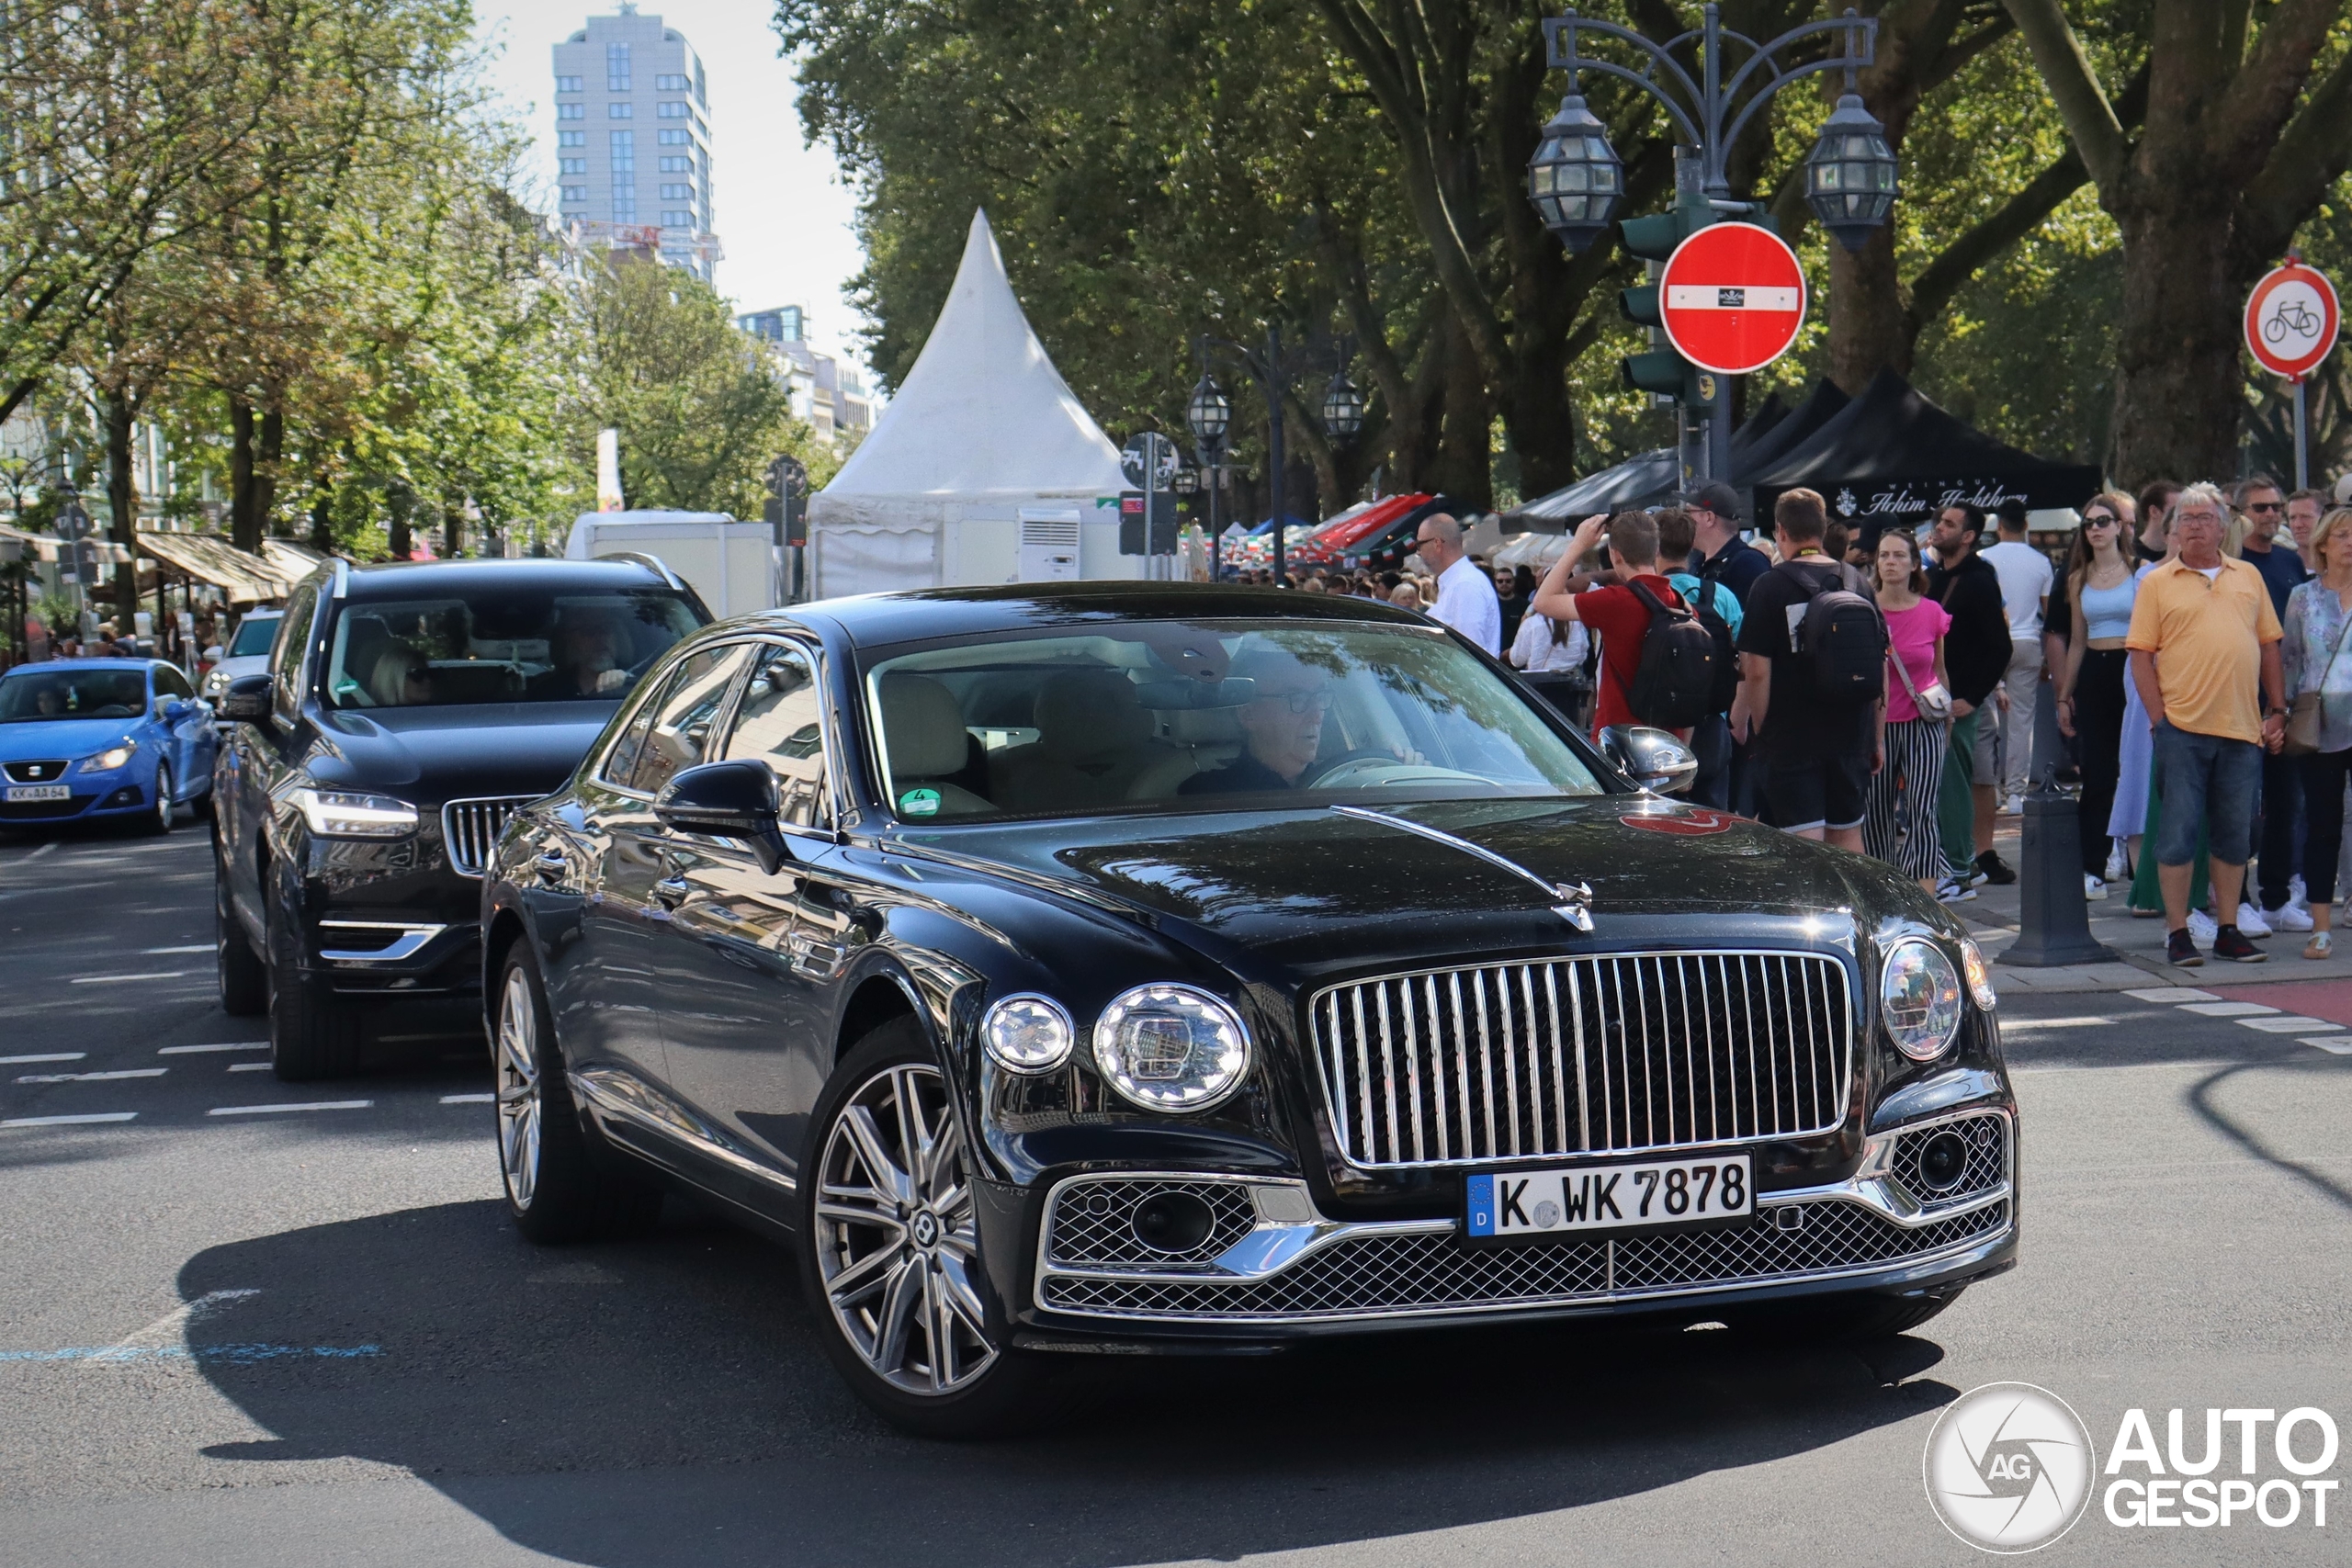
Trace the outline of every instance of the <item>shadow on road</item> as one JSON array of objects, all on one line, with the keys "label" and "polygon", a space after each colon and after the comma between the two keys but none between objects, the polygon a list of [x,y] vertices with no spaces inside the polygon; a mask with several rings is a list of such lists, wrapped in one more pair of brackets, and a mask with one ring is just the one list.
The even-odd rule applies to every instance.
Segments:
[{"label": "shadow on road", "polygon": [[1635,1334],[1570,1327],[1473,1330],[1340,1342],[1271,1360],[1125,1362],[1108,1406],[1069,1430],[1016,1442],[956,1447],[909,1440],[866,1414],[833,1378],[783,1250],[673,1208],[663,1230],[640,1241],[548,1251],[521,1242],[492,1202],[402,1212],[223,1246],[196,1256],[180,1273],[183,1297],[257,1290],[206,1322],[208,1340],[377,1349],[373,1355],[205,1361],[205,1376],[273,1437],[206,1450],[231,1461],[358,1457],[408,1468],[515,1542],[562,1559],[622,1568],[798,1560],[854,1566],[944,1559],[973,1567],[1213,1559],[1410,1534],[1571,1507],[1834,1444],[1949,1400],[1951,1388],[1915,1378],[1943,1353],[1917,1337],[1840,1350],[1774,1351],[1716,1331]]}]

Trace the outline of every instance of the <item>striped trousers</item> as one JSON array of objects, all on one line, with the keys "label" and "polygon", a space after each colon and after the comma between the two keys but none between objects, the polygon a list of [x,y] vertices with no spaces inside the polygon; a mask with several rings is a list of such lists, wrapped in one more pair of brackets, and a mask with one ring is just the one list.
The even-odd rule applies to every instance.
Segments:
[{"label": "striped trousers", "polygon": [[1940,877],[1945,871],[1937,819],[1938,800],[1948,747],[1946,725],[1917,719],[1885,724],[1883,765],[1871,780],[1864,828],[1865,852],[1916,879]]}]

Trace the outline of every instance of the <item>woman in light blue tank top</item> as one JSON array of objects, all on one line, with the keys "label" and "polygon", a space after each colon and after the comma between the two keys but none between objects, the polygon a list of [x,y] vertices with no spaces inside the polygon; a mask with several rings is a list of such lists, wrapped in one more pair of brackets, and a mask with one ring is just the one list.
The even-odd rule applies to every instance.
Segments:
[{"label": "woman in light blue tank top", "polygon": [[2078,804],[2082,863],[2086,897],[2106,897],[2105,875],[2110,862],[2109,821],[2119,780],[2128,666],[2124,644],[2138,588],[2123,543],[2132,516],[2129,501],[2103,492],[2086,503],[2065,580],[2071,615],[2066,659],[2058,682],[2058,716],[2062,731],[2075,739],[2084,784]]}]

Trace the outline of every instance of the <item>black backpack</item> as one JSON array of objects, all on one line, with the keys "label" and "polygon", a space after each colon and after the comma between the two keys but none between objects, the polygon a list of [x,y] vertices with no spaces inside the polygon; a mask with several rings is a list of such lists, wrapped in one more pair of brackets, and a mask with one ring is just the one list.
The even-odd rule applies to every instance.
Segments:
[{"label": "black backpack", "polygon": [[1714,639],[1721,660],[1712,698],[1711,713],[1728,712],[1740,684],[1740,671],[1732,627],[1716,608],[1715,596],[1717,583],[1712,565],[1699,574],[1700,586],[1693,607],[1698,619]]},{"label": "black backpack", "polygon": [[1669,607],[1637,580],[1628,584],[1649,611],[1649,625],[1645,634],[1637,670],[1627,694],[1629,705],[1638,723],[1668,728],[1687,728],[1714,711],[1714,693],[1725,658],[1713,635],[1690,611]]},{"label": "black backpack", "polygon": [[1799,626],[1794,651],[1811,658],[1815,695],[1825,702],[1851,706],[1873,700],[1883,693],[1883,664],[1890,644],[1884,620],[1875,603],[1855,589],[1852,570],[1839,563],[1839,576],[1832,585],[1813,588]]}]

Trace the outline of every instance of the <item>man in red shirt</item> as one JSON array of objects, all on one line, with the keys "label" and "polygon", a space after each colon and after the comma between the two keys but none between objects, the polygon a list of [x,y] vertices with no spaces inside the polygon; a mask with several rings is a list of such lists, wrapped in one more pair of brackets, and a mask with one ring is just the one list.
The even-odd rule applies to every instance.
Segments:
[{"label": "man in red shirt", "polygon": [[[1644,640],[1651,623],[1651,611],[1629,584],[1637,581],[1667,607],[1686,607],[1657,564],[1658,532],[1654,519],[1645,512],[1627,511],[1609,519],[1598,514],[1585,519],[1532,601],[1532,613],[1560,620],[1581,622],[1601,637],[1601,672],[1595,718],[1595,733],[1612,726],[1645,722],[1631,709],[1629,694],[1640,665]],[[1604,527],[1621,583],[1571,594],[1566,587],[1577,564],[1600,540]],[[1688,728],[1674,732],[1687,739]]]}]

